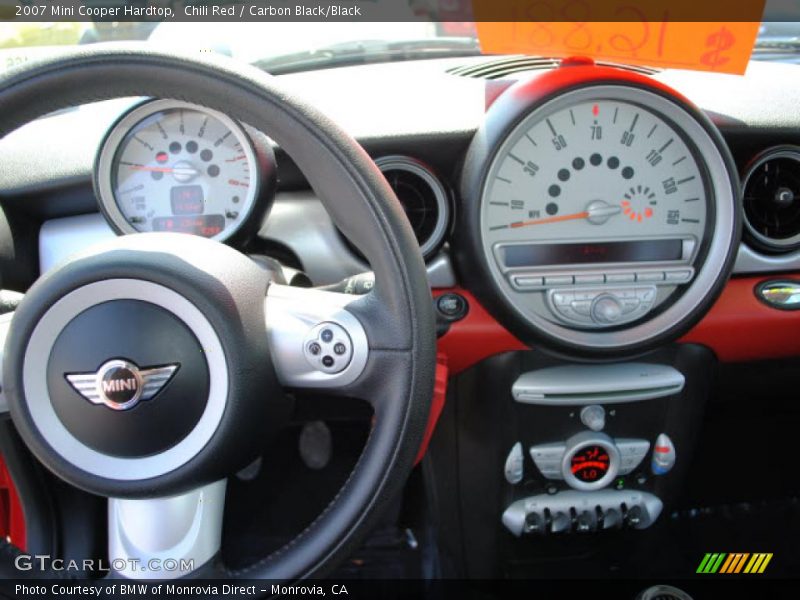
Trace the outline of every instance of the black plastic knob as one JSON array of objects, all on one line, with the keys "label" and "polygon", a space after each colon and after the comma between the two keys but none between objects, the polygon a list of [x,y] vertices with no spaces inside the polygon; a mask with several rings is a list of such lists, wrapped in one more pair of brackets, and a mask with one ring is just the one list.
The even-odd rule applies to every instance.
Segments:
[{"label": "black plastic knob", "polygon": [[625,516],[625,522],[628,527],[634,528],[638,528],[642,524],[644,516],[641,506],[635,505],[628,509]]},{"label": "black plastic knob", "polygon": [[557,512],[553,515],[550,527],[550,532],[554,534],[569,532],[571,525],[571,519],[568,514],[561,512]]},{"label": "black plastic knob", "polygon": [[525,531],[528,533],[543,533],[544,531],[545,520],[541,515],[535,512],[531,512],[526,515],[525,520]]},{"label": "black plastic knob", "polygon": [[622,517],[620,511],[611,508],[603,513],[602,525],[603,529],[616,529],[622,526]]},{"label": "black plastic knob", "polygon": [[577,517],[575,525],[575,531],[581,533],[585,533],[592,532],[595,526],[595,522],[592,515],[589,511],[582,511]]}]

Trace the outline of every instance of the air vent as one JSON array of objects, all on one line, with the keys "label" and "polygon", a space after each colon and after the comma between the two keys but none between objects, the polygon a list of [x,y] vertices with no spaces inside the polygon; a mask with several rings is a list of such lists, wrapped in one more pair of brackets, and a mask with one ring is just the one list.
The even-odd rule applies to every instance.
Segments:
[{"label": "air vent", "polygon": [[375,161],[397,196],[410,222],[424,257],[428,258],[439,248],[447,231],[450,213],[447,193],[442,183],[426,165],[412,158],[404,156],[385,156]]},{"label": "air vent", "polygon": [[[454,67],[447,70],[449,74],[465,77],[486,79],[491,80],[508,78],[518,74],[532,71],[545,70],[556,68],[560,63],[560,59],[549,57],[516,56],[502,58],[485,62]],[[628,65],[599,61],[595,64],[602,66],[609,66],[646,75],[654,75],[658,70],[646,67]]]},{"label": "air vent", "polygon": [[769,149],[755,158],[747,170],[744,179],[743,203],[745,215],[745,224],[750,241],[760,248],[775,252],[786,252],[800,247],[800,148],[792,146],[782,146]]}]

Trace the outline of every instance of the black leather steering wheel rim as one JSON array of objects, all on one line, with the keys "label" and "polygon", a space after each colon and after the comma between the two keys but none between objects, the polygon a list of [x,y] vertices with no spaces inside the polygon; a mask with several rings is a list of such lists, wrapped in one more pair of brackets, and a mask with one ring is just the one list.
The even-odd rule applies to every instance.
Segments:
[{"label": "black leather steering wheel rim", "polygon": [[50,60],[29,64],[0,78],[0,138],[27,122],[50,112],[94,101],[129,96],[151,96],[183,100],[223,112],[268,134],[294,159],[336,224],[368,259],[376,274],[375,289],[357,305],[360,313],[382,326],[368,330],[371,358],[359,381],[362,390],[380,381],[382,400],[376,407],[375,424],[363,454],[346,484],[321,516],[287,546],[251,566],[237,571],[223,571],[229,577],[292,580],[321,575],[353,549],[387,502],[395,497],[411,468],[427,421],[435,366],[435,347],[433,311],[424,264],[412,231],[397,200],[379,170],[355,141],[322,114],[282,91],[274,79],[256,69],[225,59],[184,57],[148,51],[132,46],[120,46],[110,49],[80,49]]}]

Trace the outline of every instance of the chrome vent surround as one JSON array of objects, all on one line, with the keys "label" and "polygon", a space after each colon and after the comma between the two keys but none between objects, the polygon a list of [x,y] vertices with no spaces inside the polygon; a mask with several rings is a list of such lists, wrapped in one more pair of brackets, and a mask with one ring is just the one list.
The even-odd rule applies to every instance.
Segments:
[{"label": "chrome vent surround", "polygon": [[787,252],[800,248],[800,147],[792,146],[778,146],[769,149],[756,156],[747,168],[743,180],[743,201],[745,226],[749,241],[759,248],[774,252]]},{"label": "chrome vent surround", "polygon": [[[447,73],[458,76],[465,77],[491,80],[511,78],[516,75],[532,71],[553,69],[559,66],[561,59],[552,57],[520,56],[505,57],[482,62],[458,66],[447,69]],[[652,75],[659,72],[659,70],[647,67],[614,63],[601,61],[596,61],[597,65],[617,68],[646,75]]]},{"label": "chrome vent surround", "polygon": [[426,259],[431,257],[443,241],[450,223],[450,204],[447,191],[443,184],[427,165],[413,158],[399,155],[380,157],[375,161],[399,200],[411,224],[423,255]]}]

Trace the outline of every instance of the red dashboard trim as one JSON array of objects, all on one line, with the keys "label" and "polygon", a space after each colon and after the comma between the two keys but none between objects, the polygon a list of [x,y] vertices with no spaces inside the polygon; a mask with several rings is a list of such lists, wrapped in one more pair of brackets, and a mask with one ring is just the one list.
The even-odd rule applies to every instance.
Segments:
[{"label": "red dashboard trim", "polygon": [[[760,276],[735,278],[729,281],[720,297],[704,318],[680,341],[705,345],[714,351],[722,362],[739,362],[796,356],[800,356],[800,313],[771,308],[758,300],[754,292],[757,285],[771,277]],[[434,297],[450,291],[465,296],[469,304],[469,312],[465,318],[451,325],[449,330],[438,342],[438,351],[446,356],[451,374],[456,374],[493,355],[507,351],[528,349],[492,317],[469,292],[459,288],[445,290],[434,290]]]}]

